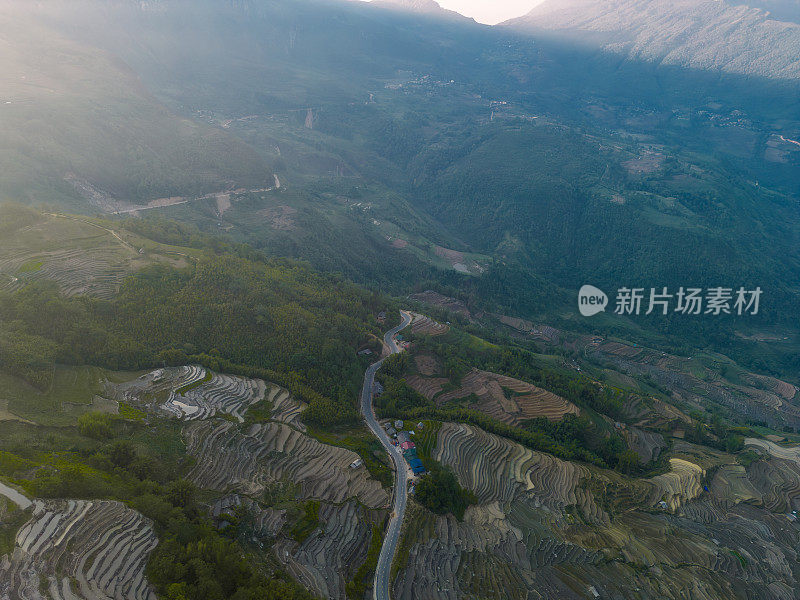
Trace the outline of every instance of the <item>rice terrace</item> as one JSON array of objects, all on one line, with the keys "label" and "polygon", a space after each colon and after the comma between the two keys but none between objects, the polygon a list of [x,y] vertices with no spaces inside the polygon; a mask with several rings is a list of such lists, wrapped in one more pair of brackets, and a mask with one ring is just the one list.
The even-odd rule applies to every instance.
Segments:
[{"label": "rice terrace", "polygon": [[0,600],[800,600],[800,112],[800,0],[87,0],[2,0],[0,12]]}]

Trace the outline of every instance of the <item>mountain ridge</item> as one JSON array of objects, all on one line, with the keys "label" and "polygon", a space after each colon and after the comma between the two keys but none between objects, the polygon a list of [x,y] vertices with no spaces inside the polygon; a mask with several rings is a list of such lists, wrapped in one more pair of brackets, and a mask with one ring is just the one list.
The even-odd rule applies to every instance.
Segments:
[{"label": "mountain ridge", "polygon": [[417,14],[454,20],[468,22],[473,22],[475,20],[456,11],[443,8],[439,3],[434,0],[372,0],[371,4],[377,7],[393,10],[401,10]]},{"label": "mountain ridge", "polygon": [[797,22],[775,20],[766,8],[769,4],[754,6],[711,0],[679,0],[672,2],[657,0],[569,0],[562,2],[548,0],[523,17],[505,22],[503,27],[529,33],[557,32],[560,37],[594,46],[607,53],[621,55],[630,60],[640,60],[658,64],[788,80],[800,80],[800,26]]}]

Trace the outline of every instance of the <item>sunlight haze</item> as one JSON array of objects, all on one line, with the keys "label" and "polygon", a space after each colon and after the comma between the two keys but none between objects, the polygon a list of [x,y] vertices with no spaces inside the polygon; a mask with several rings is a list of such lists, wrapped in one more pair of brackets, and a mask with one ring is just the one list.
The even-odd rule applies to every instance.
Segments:
[{"label": "sunlight haze", "polygon": [[444,8],[456,11],[466,16],[474,18],[478,22],[492,25],[527,14],[536,5],[541,4],[543,0],[497,0],[492,2],[484,0],[439,0],[439,4]]}]

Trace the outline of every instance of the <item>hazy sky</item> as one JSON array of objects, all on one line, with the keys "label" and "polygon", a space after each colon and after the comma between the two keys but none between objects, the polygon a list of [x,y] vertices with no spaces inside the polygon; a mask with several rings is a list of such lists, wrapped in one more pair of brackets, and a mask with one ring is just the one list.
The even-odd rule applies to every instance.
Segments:
[{"label": "hazy sky", "polygon": [[473,18],[480,23],[495,24],[516,17],[524,15],[544,0],[437,0],[442,6]]}]

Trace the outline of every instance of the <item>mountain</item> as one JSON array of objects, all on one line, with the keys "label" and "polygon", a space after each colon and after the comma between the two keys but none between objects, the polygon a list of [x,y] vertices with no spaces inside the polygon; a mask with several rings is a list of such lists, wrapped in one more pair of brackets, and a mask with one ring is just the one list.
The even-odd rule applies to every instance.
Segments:
[{"label": "mountain", "polygon": [[742,3],[755,8],[760,8],[768,12],[771,18],[778,20],[800,23],[800,0],[749,0]]},{"label": "mountain", "polygon": [[795,1],[740,3],[722,0],[549,0],[535,8],[526,16],[506,22],[504,26],[519,31],[556,31],[572,40],[635,60],[690,68],[758,76],[777,79],[800,80],[800,26],[797,19],[800,9]]},{"label": "mountain", "polygon": [[[677,67],[664,71],[641,59],[625,61],[565,42],[472,23],[380,10],[368,3],[308,0],[249,2],[163,0],[157,4],[96,0],[80,3],[51,0],[38,5],[37,22],[73,44],[122,64],[173,123],[188,122],[262,160],[255,172],[280,183],[229,184],[230,175],[219,176],[223,186],[197,194],[179,193],[180,202],[158,202],[159,196],[143,193],[123,210],[190,222],[206,232],[222,232],[274,255],[305,259],[320,270],[340,272],[358,282],[399,293],[432,287],[476,301],[484,311],[501,309],[526,318],[570,314],[574,291],[589,280],[604,290],[621,286],[756,285],[775,282],[758,328],[790,322],[797,301],[796,274],[800,268],[796,203],[800,180],[796,87]],[[683,339],[711,340],[727,351],[740,340],[722,319],[699,327],[687,320],[655,324]],[[106,170],[83,177],[96,189],[106,189]],[[792,357],[778,360],[768,347],[766,359],[777,369],[787,369]],[[197,144],[224,164],[233,154]],[[151,148],[129,135],[114,146]],[[107,155],[124,175],[134,174],[110,150]],[[51,156],[64,161],[71,153],[56,149]],[[86,199],[82,212],[97,210]],[[151,174],[134,173],[144,183]]]},{"label": "mountain", "polygon": [[[636,44],[622,25],[584,33],[581,45],[562,33],[485,27],[417,1],[401,10],[342,0],[8,0],[0,4],[0,197],[19,201],[0,205],[0,598],[207,600],[416,599],[641,598],[732,600],[793,599],[800,588],[800,294],[800,84],[791,77],[766,78],[604,50],[614,35]],[[790,32],[792,1],[761,0],[758,5],[707,7],[707,14],[763,15],[773,9],[789,16],[780,25]],[[725,314],[725,294],[740,288],[762,291],[759,314]],[[575,292],[588,283],[608,293],[607,312],[584,318]],[[679,27],[685,5],[665,5],[640,28]],[[622,287],[642,289],[639,314],[614,315]],[[764,31],[730,20],[733,40],[757,46]],[[699,289],[707,313],[677,310],[686,287]],[[408,486],[403,459],[419,471],[419,459],[428,472]],[[404,457],[389,445],[394,429]],[[371,401],[385,432],[371,419]]]}]

